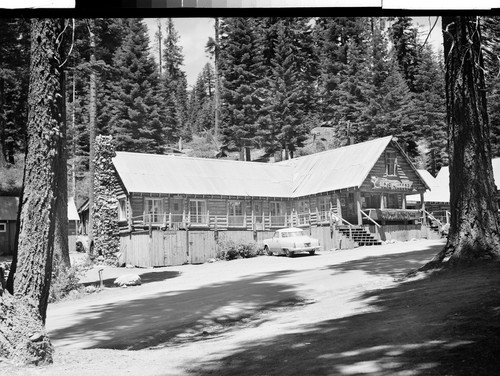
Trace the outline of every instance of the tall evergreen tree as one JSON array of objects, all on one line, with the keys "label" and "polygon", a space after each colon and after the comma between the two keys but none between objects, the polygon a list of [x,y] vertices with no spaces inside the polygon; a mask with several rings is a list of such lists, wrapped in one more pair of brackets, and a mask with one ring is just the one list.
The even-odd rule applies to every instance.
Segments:
[{"label": "tall evergreen tree", "polygon": [[164,64],[163,75],[163,95],[167,112],[168,119],[164,126],[164,133],[169,141],[175,141],[178,137],[189,138],[189,131],[187,123],[188,104],[187,83],[186,75],[182,69],[184,58],[182,52],[182,48],[179,44],[179,37],[174,25],[172,18],[167,19],[166,33],[166,37],[164,41],[163,60]]},{"label": "tall evergreen tree", "polygon": [[396,17],[394,21],[389,28],[389,35],[392,41],[394,54],[400,69],[407,84],[411,92],[416,91],[415,82],[415,75],[418,74],[419,53],[420,47],[418,43],[418,29],[413,25],[411,17],[404,16],[402,17]]},{"label": "tall evergreen tree", "polygon": [[[360,63],[363,59],[358,56],[363,52],[366,39],[367,19],[354,17],[342,18],[325,18],[319,17],[315,22],[314,30],[316,54],[319,60],[320,76],[318,86],[318,112],[323,124],[327,126],[338,126],[342,124],[346,124],[349,119],[356,116],[338,112],[343,109],[344,105],[353,103],[348,97],[359,97],[359,91],[355,94],[357,83],[351,82],[349,90],[340,87],[353,76],[351,75],[360,72]],[[339,94],[345,94],[344,98],[340,99]],[[355,61],[356,69],[351,65]],[[343,105],[339,101],[344,101]]]},{"label": "tall evergreen tree", "polygon": [[272,152],[282,149],[288,151],[292,157],[297,148],[302,147],[311,126],[309,122],[314,111],[314,86],[317,73],[317,62],[313,54],[311,29],[308,25],[308,19],[302,18],[275,19],[268,29],[273,32],[269,34],[274,40],[268,43],[269,48],[267,53],[270,58],[266,76],[267,83],[263,91],[266,97],[265,103],[260,121],[264,127],[258,133],[262,139],[261,143],[267,146],[268,150]]},{"label": "tall evergreen tree", "polygon": [[424,46],[419,54],[419,61],[416,67],[414,77],[413,108],[411,114],[411,122],[414,126],[416,132],[415,135],[424,139],[428,145],[427,169],[435,176],[441,167],[448,164],[445,96],[444,77],[444,69],[440,64],[430,46]]},{"label": "tall evergreen tree", "polygon": [[259,39],[258,24],[256,19],[240,17],[242,18],[229,18],[221,22],[221,64],[220,69],[222,78],[221,109],[221,137],[226,149],[241,149],[247,146],[258,146],[262,140],[258,135],[259,126],[258,121],[263,101],[262,89],[264,82],[265,72]]},{"label": "tall evergreen tree", "polygon": [[491,161],[491,151],[482,54],[481,47],[481,24],[478,18],[472,16],[456,17],[443,17],[442,23],[444,42],[444,51],[446,67],[446,97],[448,132],[450,151],[450,200],[451,224],[446,246],[426,267],[440,266],[447,255],[450,255],[448,265],[470,265],[472,262],[498,260],[500,256],[500,224],[498,214],[498,205]]},{"label": "tall evergreen tree", "polygon": [[106,130],[115,138],[117,150],[123,150],[154,153],[161,153],[164,146],[162,127],[165,119],[162,113],[161,103],[158,95],[159,91],[159,83],[157,65],[150,54],[149,45],[149,39],[146,28],[141,19],[123,19],[127,32],[120,47],[116,52],[113,58],[113,67],[114,79],[110,86],[109,101],[102,110],[109,115],[109,123]]},{"label": "tall evergreen tree", "polygon": [[27,115],[27,104],[29,60],[29,25],[24,19],[15,19],[1,18],[0,23],[0,167],[6,163],[15,164],[15,153],[25,149],[25,142]]}]

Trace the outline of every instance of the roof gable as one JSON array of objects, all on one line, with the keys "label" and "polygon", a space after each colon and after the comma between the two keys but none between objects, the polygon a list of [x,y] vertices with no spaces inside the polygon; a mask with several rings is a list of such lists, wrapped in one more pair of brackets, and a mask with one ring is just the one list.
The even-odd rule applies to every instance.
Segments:
[{"label": "roof gable", "polygon": [[352,188],[359,188],[365,180],[382,153],[392,140],[392,136],[386,137],[322,152],[281,162],[279,164],[287,165],[293,167],[294,171],[293,182],[293,197],[300,197],[330,191]]}]

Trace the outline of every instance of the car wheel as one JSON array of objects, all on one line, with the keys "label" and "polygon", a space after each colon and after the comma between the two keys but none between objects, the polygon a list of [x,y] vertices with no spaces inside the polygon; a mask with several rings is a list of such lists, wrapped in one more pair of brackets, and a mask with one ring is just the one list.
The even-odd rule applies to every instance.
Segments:
[{"label": "car wheel", "polygon": [[315,250],[311,250],[313,251],[309,251],[309,255],[314,255],[315,254]]},{"label": "car wheel", "polygon": [[285,253],[286,257],[293,257],[293,252],[292,252],[287,249],[285,249]]},{"label": "car wheel", "polygon": [[267,247],[269,246],[265,246],[264,249],[265,253],[270,256],[273,256],[273,252]]}]

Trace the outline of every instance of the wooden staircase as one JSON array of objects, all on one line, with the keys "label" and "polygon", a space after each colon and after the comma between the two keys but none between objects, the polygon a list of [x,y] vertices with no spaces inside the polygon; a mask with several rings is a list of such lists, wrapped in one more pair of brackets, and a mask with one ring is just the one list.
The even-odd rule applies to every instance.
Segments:
[{"label": "wooden staircase", "polygon": [[343,225],[341,226],[337,226],[338,231],[344,236],[350,238],[360,246],[365,246],[380,245],[383,243],[377,239],[369,232],[364,228],[360,226],[353,226]]}]

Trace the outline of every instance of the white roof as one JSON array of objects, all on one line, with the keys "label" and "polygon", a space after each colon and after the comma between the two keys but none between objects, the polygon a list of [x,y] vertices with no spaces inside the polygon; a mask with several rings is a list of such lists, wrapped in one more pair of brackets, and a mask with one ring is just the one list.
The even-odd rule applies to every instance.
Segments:
[{"label": "white roof", "polygon": [[293,182],[293,197],[299,197],[317,193],[332,191],[349,188],[359,188],[363,183],[374,166],[380,156],[392,139],[392,135],[386,137],[347,146],[277,163],[285,165],[292,166],[294,171]]},{"label": "white roof", "polygon": [[299,197],[350,188],[357,188],[361,186],[377,161],[392,139],[392,136],[382,138],[277,163],[266,163],[235,161],[177,156],[147,154],[124,152],[117,152],[113,162],[127,192],[146,193],[179,194],[226,196],[276,197],[285,198]]},{"label": "white roof", "polygon": [[[19,197],[12,197],[0,196],[0,220],[11,220],[16,221],[19,202]],[[74,220],[78,221],[79,217],[73,197],[69,197],[67,202],[68,214],[68,220]]]},{"label": "white roof", "polygon": [[68,220],[72,220],[77,221],[80,219],[78,214],[74,199],[73,197],[69,197],[68,200]]},{"label": "white roof", "polygon": [[126,189],[130,192],[212,195],[233,196],[276,197],[290,197],[292,178],[291,168],[283,165],[201,158],[196,158],[180,156],[158,155],[124,152],[117,152],[113,162]]},{"label": "white roof", "polygon": [[[450,198],[449,179],[449,167],[444,165],[440,170],[435,179],[429,173],[429,175],[433,180],[429,186],[431,188],[430,192],[426,191],[424,198],[425,202],[438,202],[449,203]],[[493,172],[495,183],[497,190],[500,190],[500,158],[492,159]],[[420,202],[420,195],[413,195],[411,196],[407,196],[408,202],[409,200]]]}]

